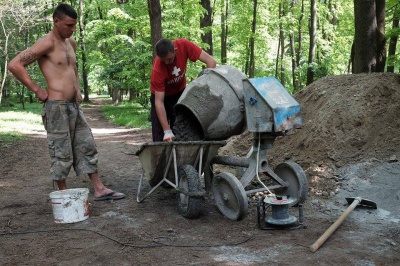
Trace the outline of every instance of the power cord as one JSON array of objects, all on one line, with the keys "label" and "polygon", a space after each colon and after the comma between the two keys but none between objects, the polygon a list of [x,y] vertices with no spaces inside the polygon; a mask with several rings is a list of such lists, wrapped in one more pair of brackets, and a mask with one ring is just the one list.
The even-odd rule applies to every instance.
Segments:
[{"label": "power cord", "polygon": [[8,236],[21,235],[43,233],[49,233],[69,231],[80,231],[93,233],[103,237],[125,247],[140,248],[148,248],[167,247],[190,248],[209,248],[227,246],[236,246],[247,242],[251,240],[254,236],[254,231],[256,226],[252,229],[252,234],[247,238],[242,241],[237,242],[233,243],[224,244],[206,245],[189,245],[171,244],[160,241],[160,239],[166,239],[164,238],[170,239],[167,237],[157,237],[152,240],[157,245],[140,245],[128,243],[125,243],[101,233],[91,229],[75,228],[49,229],[47,230],[20,231],[0,232],[0,236]]}]

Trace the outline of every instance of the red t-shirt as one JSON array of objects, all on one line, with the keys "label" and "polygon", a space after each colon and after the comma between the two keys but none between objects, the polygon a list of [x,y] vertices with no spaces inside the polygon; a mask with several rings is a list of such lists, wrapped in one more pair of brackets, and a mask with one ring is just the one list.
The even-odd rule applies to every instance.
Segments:
[{"label": "red t-shirt", "polygon": [[158,56],[155,58],[151,75],[151,93],[156,93],[154,91],[165,92],[165,96],[173,95],[185,89],[186,85],[186,79],[185,72],[186,74],[187,63],[188,59],[194,62],[198,60],[202,51],[200,47],[193,43],[187,40],[182,38],[173,41],[175,49],[175,59],[173,63],[168,65],[164,64]]}]

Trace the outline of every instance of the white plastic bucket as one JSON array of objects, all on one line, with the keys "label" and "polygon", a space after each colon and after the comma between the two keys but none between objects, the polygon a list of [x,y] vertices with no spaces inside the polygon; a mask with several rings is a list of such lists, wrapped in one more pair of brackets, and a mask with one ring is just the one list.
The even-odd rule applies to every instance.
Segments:
[{"label": "white plastic bucket", "polygon": [[51,200],[54,218],[55,223],[72,223],[81,221],[85,220],[89,218],[89,204],[88,199],[89,189],[85,188],[76,188],[74,189],[68,189],[51,192],[49,195]]}]

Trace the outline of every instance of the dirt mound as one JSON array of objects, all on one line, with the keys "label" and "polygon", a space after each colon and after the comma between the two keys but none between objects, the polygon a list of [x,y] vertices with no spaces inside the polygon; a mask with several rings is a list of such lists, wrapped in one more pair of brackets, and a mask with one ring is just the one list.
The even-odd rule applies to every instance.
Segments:
[{"label": "dirt mound", "polygon": [[[398,133],[400,125],[400,75],[391,73],[375,73],[369,74],[330,76],[321,79],[313,83],[294,96],[301,106],[301,113],[303,120],[303,127],[297,130],[293,130],[283,137],[277,138],[269,153],[269,158],[272,164],[287,160],[294,160],[306,169],[312,164],[323,164],[339,167],[366,159],[371,158],[382,160],[387,160],[398,152],[398,144],[400,140]],[[243,155],[243,146],[251,147],[252,134],[247,133],[231,138],[228,144],[222,152],[226,154]]]}]

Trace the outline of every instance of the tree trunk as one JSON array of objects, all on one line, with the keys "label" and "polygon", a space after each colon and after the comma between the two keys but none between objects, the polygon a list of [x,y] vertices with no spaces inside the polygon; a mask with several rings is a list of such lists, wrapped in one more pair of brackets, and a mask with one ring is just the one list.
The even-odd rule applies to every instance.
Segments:
[{"label": "tree trunk", "polygon": [[[282,68],[282,64],[284,49],[284,45],[282,24],[280,21],[279,26],[279,36],[277,54],[276,58],[275,71],[275,76],[277,79],[279,75],[282,75],[282,70],[279,72],[279,65]],[[283,15],[282,10],[282,3],[279,3],[278,8],[279,20],[281,20]],[[282,81],[282,77],[280,79],[281,83]]]},{"label": "tree trunk", "polygon": [[[301,3],[301,12],[299,17],[298,30],[297,37],[298,35],[298,45],[296,53],[296,66],[300,66],[300,60],[302,53],[302,25],[304,17],[304,0],[302,0]],[[303,83],[302,73],[300,70],[297,77],[297,85],[300,89],[303,85],[302,86]]]},{"label": "tree trunk", "polygon": [[377,29],[377,40],[376,38],[377,46],[377,50],[376,52],[378,60],[377,61],[376,72],[384,72],[386,61],[386,46],[385,25],[385,20],[386,16],[385,7],[385,0],[375,0],[376,4]]},{"label": "tree trunk", "polygon": [[85,38],[85,31],[86,21],[87,15],[83,15],[84,13],[84,0],[80,0],[79,3],[79,12],[80,20],[79,18],[80,36],[81,51],[82,65],[82,75],[84,94],[83,101],[85,102],[89,102],[89,89],[88,80],[87,59],[86,55]]},{"label": "tree trunk", "polygon": [[256,25],[257,7],[257,0],[253,0],[253,14],[252,29],[251,27],[252,34],[250,38],[250,58],[249,73],[249,77],[252,78],[254,77],[255,66],[254,49],[254,37],[256,29]]},{"label": "tree trunk", "polygon": [[[2,27],[5,38],[4,51],[5,55],[4,62],[4,70],[3,77],[1,82],[0,91],[0,106],[1,104],[2,97],[3,93],[3,90],[5,82],[7,75],[8,56],[8,46],[9,34],[7,34],[7,33],[4,26]],[[3,26],[3,22],[1,19],[0,21]]]},{"label": "tree trunk", "polygon": [[151,33],[151,39],[153,50],[153,61],[156,56],[155,48],[155,44],[162,38],[162,33],[161,12],[161,8],[160,1],[158,0],[147,0],[150,21]]},{"label": "tree trunk", "polygon": [[278,72],[279,62],[280,52],[281,42],[281,38],[279,38],[278,41],[278,46],[276,58],[275,69],[275,77],[278,78]]},{"label": "tree trunk", "polygon": [[210,0],[201,0],[201,4],[206,11],[208,12],[204,14],[204,15],[200,20],[200,27],[201,29],[205,29],[201,36],[203,43],[204,43],[208,44],[208,48],[204,49],[208,54],[213,55],[213,49],[212,32],[211,28],[212,24],[212,10],[210,2]]},{"label": "tree trunk", "polygon": [[[296,53],[294,36],[294,32],[291,32],[289,35],[290,47],[291,58],[292,64],[292,80],[293,88],[294,92],[296,92],[298,87],[296,77],[296,70],[297,66],[296,61]],[[296,5],[296,1],[294,0],[292,0],[290,6],[292,14],[293,12],[294,6]]]},{"label": "tree trunk", "polygon": [[[281,52],[280,57],[280,81],[283,86],[285,86],[285,72],[284,57],[285,45],[284,32],[281,24],[280,35],[280,41],[281,49],[280,47]],[[283,18],[283,15],[282,16]]]},{"label": "tree trunk", "polygon": [[310,27],[309,29],[310,39],[309,54],[308,59],[307,80],[307,85],[311,84],[313,81],[314,77],[314,73],[312,63],[314,62],[316,41],[316,25],[317,9],[317,5],[316,0],[311,0],[310,13]]},{"label": "tree trunk", "polygon": [[113,104],[118,105],[120,101],[121,95],[120,89],[119,88],[115,88],[114,87],[112,96]]},{"label": "tree trunk", "polygon": [[291,52],[292,70],[292,82],[294,90],[295,91],[297,91],[297,87],[296,72],[297,64],[296,66],[295,50],[295,46],[293,33],[291,33],[289,39],[290,37],[290,48]]},{"label": "tree trunk", "polygon": [[228,12],[228,1],[226,0],[224,0],[224,5],[223,3],[222,8],[225,8],[225,10],[222,10],[221,15],[221,62],[223,65],[227,63],[227,42],[228,26],[227,22]]},{"label": "tree trunk", "polygon": [[[390,39],[388,55],[388,58],[392,59],[390,60],[388,60],[387,72],[389,72],[393,73],[394,71],[394,65],[395,59],[394,61],[395,56],[398,38],[398,35],[393,35]],[[396,12],[393,17],[393,24],[392,28],[395,29],[399,30],[399,22],[400,12]]]},{"label": "tree trunk", "polygon": [[385,0],[354,0],[355,28],[353,69],[353,73],[360,73],[383,72],[386,59],[385,36],[384,38],[385,26]]}]

